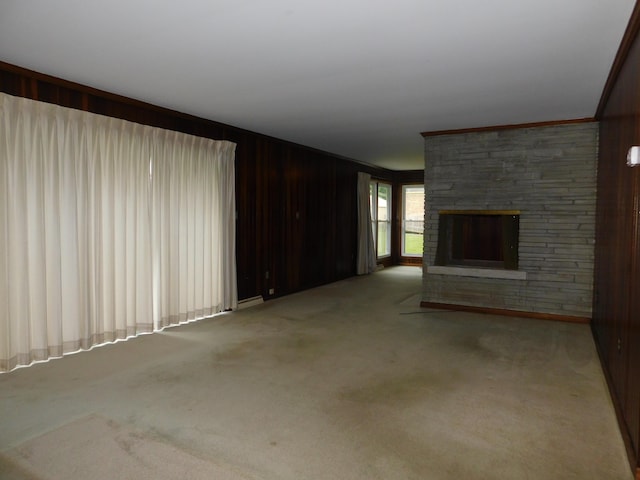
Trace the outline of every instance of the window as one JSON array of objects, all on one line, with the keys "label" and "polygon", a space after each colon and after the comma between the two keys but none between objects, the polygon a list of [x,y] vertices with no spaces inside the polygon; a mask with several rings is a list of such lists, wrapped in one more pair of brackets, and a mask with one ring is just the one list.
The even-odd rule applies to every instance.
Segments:
[{"label": "window", "polygon": [[376,247],[377,258],[386,257],[391,255],[391,215],[392,185],[375,181],[370,182],[370,197],[372,221],[374,236],[374,243]]},{"label": "window", "polygon": [[402,188],[402,231],[401,235],[402,241],[402,247],[401,255],[407,257],[421,257],[423,253],[424,223],[424,185],[404,185]]},{"label": "window", "polygon": [[441,211],[439,217],[438,240],[435,265],[466,266],[518,270],[519,211]]}]

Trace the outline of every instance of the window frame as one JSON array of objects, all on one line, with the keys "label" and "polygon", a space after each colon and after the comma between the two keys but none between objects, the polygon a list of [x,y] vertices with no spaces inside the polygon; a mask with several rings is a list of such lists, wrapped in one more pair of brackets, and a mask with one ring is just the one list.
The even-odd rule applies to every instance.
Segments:
[{"label": "window frame", "polygon": [[[392,182],[382,180],[372,179],[370,182],[370,200],[371,218],[374,241],[374,246],[377,260],[391,258],[393,251],[392,247],[393,207],[393,198],[394,186]],[[379,215],[379,193],[381,185],[388,188],[386,211],[386,220],[380,220]],[[378,250],[379,244],[380,223],[386,224],[386,239],[387,251],[381,255]]]},{"label": "window frame", "polygon": [[[424,200],[425,191],[424,184],[417,184],[402,184],[400,191],[400,204],[401,202],[399,228],[400,226],[400,257],[411,259],[422,258],[424,254]],[[420,253],[407,253],[405,248],[406,234],[406,221],[415,222],[419,220],[407,220],[406,216],[407,212],[407,200],[406,191],[409,189],[416,189],[418,188],[422,188],[423,200],[421,211],[422,215],[421,219],[422,223],[422,248]]]}]

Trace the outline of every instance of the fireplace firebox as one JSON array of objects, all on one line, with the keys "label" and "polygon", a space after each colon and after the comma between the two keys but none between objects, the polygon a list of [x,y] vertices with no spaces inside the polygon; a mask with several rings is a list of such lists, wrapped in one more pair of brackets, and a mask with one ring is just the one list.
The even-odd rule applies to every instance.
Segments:
[{"label": "fireplace firebox", "polygon": [[444,266],[461,266],[513,270],[518,270],[518,244],[520,211],[516,210],[443,210],[439,212],[438,240],[435,265]]}]

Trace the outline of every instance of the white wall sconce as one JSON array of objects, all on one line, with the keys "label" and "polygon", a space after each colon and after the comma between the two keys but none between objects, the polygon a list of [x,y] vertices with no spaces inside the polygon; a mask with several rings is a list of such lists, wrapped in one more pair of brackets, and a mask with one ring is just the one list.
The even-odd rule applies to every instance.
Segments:
[{"label": "white wall sconce", "polygon": [[640,165],[640,146],[631,146],[628,152],[627,157],[627,165],[631,167],[637,166]]}]

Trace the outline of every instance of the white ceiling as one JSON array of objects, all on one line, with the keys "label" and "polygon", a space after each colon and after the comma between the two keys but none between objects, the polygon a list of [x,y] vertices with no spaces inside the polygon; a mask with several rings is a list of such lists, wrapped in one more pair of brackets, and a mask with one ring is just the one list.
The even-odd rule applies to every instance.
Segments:
[{"label": "white ceiling", "polygon": [[423,142],[419,132],[590,117],[594,115],[609,72],[634,5],[634,0],[180,0],[4,0],[0,1],[0,60],[111,92],[346,156],[360,161],[399,170],[423,168]]}]

